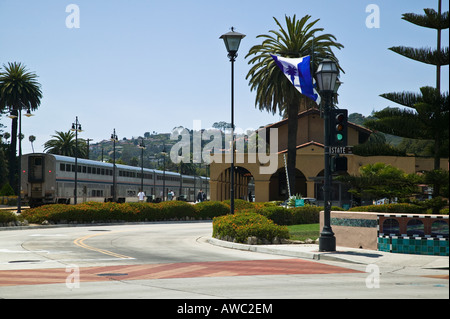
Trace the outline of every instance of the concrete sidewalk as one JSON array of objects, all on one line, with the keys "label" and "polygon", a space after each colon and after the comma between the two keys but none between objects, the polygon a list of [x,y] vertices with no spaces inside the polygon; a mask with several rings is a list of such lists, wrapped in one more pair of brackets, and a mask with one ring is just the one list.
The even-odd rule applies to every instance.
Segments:
[{"label": "concrete sidewalk", "polygon": [[319,252],[319,246],[316,244],[295,244],[273,245],[251,245],[228,242],[209,237],[204,240],[213,245],[233,249],[286,256],[291,257],[304,258],[316,260],[321,260],[338,261],[365,265],[374,264],[381,266],[406,267],[414,267],[426,269],[449,269],[449,257],[442,256],[419,255],[392,253],[379,251],[342,247],[337,247],[335,252]]}]

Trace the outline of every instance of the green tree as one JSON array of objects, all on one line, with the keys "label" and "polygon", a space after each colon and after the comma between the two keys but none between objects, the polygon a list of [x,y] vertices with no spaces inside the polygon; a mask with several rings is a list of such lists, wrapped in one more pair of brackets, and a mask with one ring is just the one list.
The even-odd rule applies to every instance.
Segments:
[{"label": "green tree", "polygon": [[[87,145],[85,139],[78,138],[78,148],[76,145],[75,133],[70,131],[66,132],[54,132],[57,134],[51,136],[54,138],[44,143],[44,152],[52,154],[68,156],[75,157],[76,153],[79,158],[86,158],[87,154]],[[77,147],[79,152],[77,153]]]},{"label": "green tree", "polygon": [[350,186],[349,192],[353,193],[356,197],[375,199],[385,198],[392,199],[396,197],[399,198],[405,198],[410,196],[418,191],[418,185],[421,180],[419,176],[415,174],[407,174],[395,167],[382,163],[364,165],[360,169],[360,175],[349,175],[336,177],[338,180],[347,184]]},{"label": "green tree", "polygon": [[405,107],[408,109],[388,108],[374,114],[377,120],[371,121],[365,123],[369,128],[408,138],[434,140],[434,169],[440,169],[441,148],[448,143],[449,135],[449,107],[448,92],[441,94],[441,66],[450,64],[448,47],[441,49],[441,31],[450,27],[448,11],[441,13],[441,0],[438,0],[438,12],[432,9],[424,9],[425,15],[410,13],[403,14],[402,19],[419,26],[437,30],[437,48],[415,48],[400,46],[391,47],[390,50],[415,61],[436,66],[436,88],[428,87],[422,87],[419,93],[406,92],[381,94],[381,96]]},{"label": "green tree", "polygon": [[[40,106],[42,95],[41,86],[37,81],[37,75],[28,71],[22,63],[13,62],[3,66],[3,72],[0,68],[0,111],[8,111],[13,115],[18,116],[20,110],[27,110],[34,111]],[[18,131],[18,117],[12,119],[11,134],[11,141],[8,159],[9,165],[9,180],[11,185],[16,185],[17,162],[16,158]]]},{"label": "green tree", "polygon": [[328,34],[319,34],[324,28],[314,28],[319,19],[309,22],[311,16],[307,15],[298,20],[294,14],[292,18],[285,16],[285,27],[274,17],[278,30],[270,30],[268,34],[258,35],[257,38],[262,39],[262,43],[252,47],[246,57],[251,57],[248,63],[252,66],[247,75],[251,89],[256,91],[255,107],[272,113],[287,114],[288,122],[288,158],[287,162],[289,178],[291,185],[291,189],[295,190],[296,139],[298,126],[298,121],[297,117],[300,105],[304,105],[305,108],[315,106],[315,102],[300,94],[275,63],[270,54],[291,58],[297,58],[309,55],[314,56],[313,65],[316,65],[325,58],[334,58],[333,48],[342,49],[343,45],[336,42],[335,36]]}]

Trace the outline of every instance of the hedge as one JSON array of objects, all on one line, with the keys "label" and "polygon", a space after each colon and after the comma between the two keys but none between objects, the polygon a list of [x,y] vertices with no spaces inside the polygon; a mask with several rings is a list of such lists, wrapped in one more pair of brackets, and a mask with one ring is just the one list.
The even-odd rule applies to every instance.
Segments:
[{"label": "hedge", "polygon": [[417,205],[406,203],[400,203],[396,204],[373,205],[353,207],[349,209],[349,211],[362,212],[373,212],[394,213],[406,213],[404,214],[411,213],[426,213],[426,208]]},{"label": "hedge", "polygon": [[228,215],[217,217],[213,219],[213,237],[234,242],[243,243],[247,242],[249,237],[255,237],[261,240],[265,240],[271,243],[276,237],[280,239],[285,239],[289,238],[289,232],[287,226],[278,226],[271,220],[259,214],[250,212],[239,212],[232,215]]},{"label": "hedge", "polygon": [[11,222],[15,222],[18,220],[16,214],[13,213],[8,211],[0,211],[0,225],[5,225]]},{"label": "hedge", "polygon": [[[212,219],[216,217],[229,214],[230,208],[227,202],[211,201],[202,202],[194,205],[181,201],[169,201],[158,203],[105,203],[89,202],[76,205],[55,204],[42,206],[23,211],[22,216],[30,223],[41,223],[46,220],[51,223],[79,223],[124,221],[128,222],[151,221],[197,219]],[[319,213],[322,207],[308,206],[288,209],[271,203],[252,203],[239,200],[235,212],[248,212],[261,214],[279,225],[285,225],[315,223],[319,223]]]}]

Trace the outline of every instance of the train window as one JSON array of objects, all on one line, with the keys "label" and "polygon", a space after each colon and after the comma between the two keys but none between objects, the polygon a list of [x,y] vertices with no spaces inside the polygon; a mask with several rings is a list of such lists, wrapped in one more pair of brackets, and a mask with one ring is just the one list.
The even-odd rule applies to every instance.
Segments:
[{"label": "train window", "polygon": [[90,173],[91,175],[92,169],[91,167],[87,167],[87,171],[89,175]]},{"label": "train window", "polygon": [[71,165],[70,164],[66,164],[66,171],[70,172],[71,170]]},{"label": "train window", "polygon": [[101,170],[101,175],[105,175],[105,170],[103,167]]},{"label": "train window", "polygon": [[60,166],[60,171],[65,171],[66,166],[64,165],[66,164],[61,163]]},{"label": "train window", "polygon": [[101,173],[101,172],[100,168],[96,168],[97,174],[100,175]]},{"label": "train window", "polygon": [[85,172],[86,174],[87,170],[86,166],[82,166],[82,170],[84,174]]}]

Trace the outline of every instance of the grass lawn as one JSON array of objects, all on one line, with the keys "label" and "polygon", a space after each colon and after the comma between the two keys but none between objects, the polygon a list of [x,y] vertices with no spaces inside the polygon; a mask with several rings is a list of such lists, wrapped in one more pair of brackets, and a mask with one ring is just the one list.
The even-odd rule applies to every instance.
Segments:
[{"label": "grass lawn", "polygon": [[287,226],[289,230],[290,238],[292,240],[299,240],[303,241],[307,239],[308,238],[315,240],[320,236],[320,228],[319,224],[305,224],[301,225],[295,225]]}]

